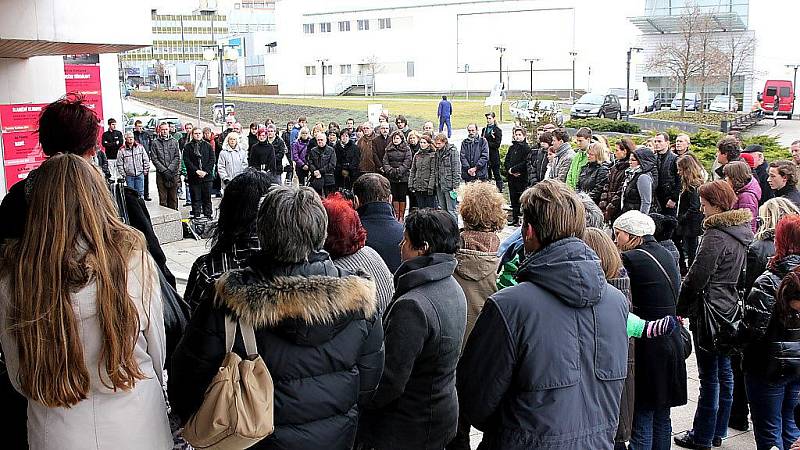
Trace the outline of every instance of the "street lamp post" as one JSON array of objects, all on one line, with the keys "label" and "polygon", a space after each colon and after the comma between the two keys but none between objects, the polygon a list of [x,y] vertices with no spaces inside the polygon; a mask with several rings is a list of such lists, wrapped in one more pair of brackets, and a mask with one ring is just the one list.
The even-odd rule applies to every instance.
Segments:
[{"label": "street lamp post", "polygon": [[[793,82],[793,89],[797,89],[797,76],[798,68],[800,68],[800,64],[787,64],[786,67],[789,68],[793,69],[794,73]],[[794,101],[796,97],[796,96],[792,98],[792,107],[790,115],[790,120],[793,115],[794,111]]]},{"label": "street lamp post", "polygon": [[627,122],[630,112],[630,74],[632,54],[634,51],[638,52],[644,49],[637,47],[630,47],[627,52],[626,80],[626,120]]},{"label": "street lamp post", "polygon": [[533,68],[534,62],[537,62],[541,60],[538,58],[528,58],[524,60],[530,63],[530,95],[532,100],[534,96],[533,93]]},{"label": "street lamp post", "polygon": [[[224,70],[225,50],[226,48],[231,49],[235,47],[235,46],[224,44],[216,44],[218,45],[202,46],[207,49],[203,54],[203,58],[208,61],[212,61],[215,57],[218,58],[220,67],[219,74],[219,88],[222,104],[222,111],[223,123],[221,126],[221,131],[224,132],[224,124],[227,113],[225,99],[225,77]],[[234,59],[229,55],[229,59]]]},{"label": "street lamp post", "polygon": [[496,46],[495,49],[499,51],[499,71],[500,93],[500,103],[499,107],[500,113],[500,120],[502,123],[503,117],[503,107],[502,96],[503,88],[502,71],[502,67],[503,55],[507,48],[500,46]]},{"label": "street lamp post", "polygon": [[321,76],[322,86],[322,95],[324,98],[325,94],[325,70],[326,66],[325,65],[328,60],[329,59],[317,59],[316,61],[320,63],[322,72]]},{"label": "street lamp post", "polygon": [[574,103],[575,83],[575,71],[576,57],[578,53],[574,51],[570,51],[569,54],[572,58],[572,85],[570,95],[570,104]]}]

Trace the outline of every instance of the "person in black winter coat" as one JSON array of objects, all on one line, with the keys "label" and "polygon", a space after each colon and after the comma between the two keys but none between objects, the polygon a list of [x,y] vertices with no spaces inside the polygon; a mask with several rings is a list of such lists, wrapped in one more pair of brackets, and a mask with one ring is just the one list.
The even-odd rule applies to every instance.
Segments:
[{"label": "person in black winter coat", "polygon": [[754,164],[753,171],[752,169],[753,175],[758,181],[761,191],[761,196],[759,200],[759,206],[775,196],[775,195],[768,183],[768,175],[769,164],[765,159],[763,153],[763,147],[757,144],[753,144],[748,146],[741,152],[752,155]]},{"label": "person in black winter coat", "polygon": [[684,448],[711,447],[714,442],[719,443],[726,436],[733,395],[733,376],[729,354],[735,344],[736,325],[741,316],[740,297],[739,290],[748,248],[753,238],[751,226],[752,214],[746,209],[731,209],[737,198],[730,184],[726,181],[718,180],[701,186],[699,192],[704,214],[704,234],[694,262],[690,268],[682,284],[677,309],[678,315],[689,318],[693,336],[700,381],[700,395],[692,429],[675,439],[675,443]]},{"label": "person in black winter coat", "polygon": [[528,187],[528,163],[531,156],[531,150],[526,138],[526,132],[524,128],[518,127],[513,130],[513,142],[509,148],[504,161],[504,169],[507,180],[508,180],[510,201],[512,209],[512,219],[509,225],[518,226],[521,215],[520,208],[520,198],[525,189]]},{"label": "person in black winter coat", "polygon": [[457,262],[455,257],[460,241],[457,223],[447,211],[417,208],[406,217],[404,238],[401,248],[403,263],[394,274],[395,293],[384,314],[385,352],[386,362],[378,389],[360,417],[359,439],[367,448],[393,450],[443,449],[456,433],[458,413],[455,373],[466,325],[466,297],[453,275]]},{"label": "person in black winter coat", "polygon": [[677,212],[678,226],[675,233],[679,238],[681,256],[679,266],[682,274],[686,274],[688,267],[692,265],[695,259],[699,237],[702,233],[702,223],[704,218],[701,208],[699,193],[699,188],[705,181],[704,176],[705,172],[699,162],[693,154],[687,153],[679,158],[677,163],[678,171],[681,181],[681,189],[677,206]]},{"label": "person in black winter coat", "polygon": [[776,197],[783,197],[789,199],[800,208],[800,192],[797,187],[798,179],[798,170],[797,166],[793,161],[783,160],[778,160],[769,163],[769,175],[768,182]]},{"label": "person in black winter coat", "polygon": [[264,128],[260,128],[257,133],[257,142],[249,149],[248,156],[248,164],[250,167],[270,173],[274,177],[276,174],[274,172],[276,165],[274,146],[267,141],[267,130]]},{"label": "person in black winter coat", "polygon": [[608,163],[608,152],[604,145],[598,142],[589,145],[587,152],[588,162],[581,170],[576,188],[578,192],[586,192],[596,204],[599,204],[601,195],[608,181],[609,166]]},{"label": "person in black winter coat", "polygon": [[349,129],[345,128],[339,132],[339,139],[335,148],[336,158],[336,168],[335,179],[337,187],[352,190],[353,181],[359,177],[359,164],[361,156],[360,151],[356,144],[350,137]]},{"label": "person in black winter coat", "polygon": [[757,278],[745,302],[745,313],[738,327],[738,337],[741,343],[745,344],[742,356],[742,368],[749,398],[755,438],[758,449],[782,448],[787,449],[800,437],[800,433],[791,413],[797,404],[800,391],[800,319],[785,299],[779,299],[778,288],[783,278],[800,266],[800,215],[789,215],[779,222],[775,231],[775,255],[765,272]]},{"label": "person in black winter coat", "polygon": [[603,212],[605,220],[609,223],[613,223],[621,213],[622,204],[623,187],[626,177],[626,171],[630,167],[629,158],[636,148],[632,140],[628,138],[623,138],[615,145],[615,160],[608,173],[607,182],[604,188],[598,205]]},{"label": "person in black winter coat", "polygon": [[674,216],[664,215],[657,213],[648,214],[654,222],[655,226],[655,231],[653,235],[657,242],[668,251],[674,260],[676,267],[679,267],[680,254],[676,245],[672,239],[674,232],[677,227],[677,220]]},{"label": "person in black winter coat", "polygon": [[[538,448],[612,450],[617,427],[621,394],[626,376],[628,339],[625,331],[629,305],[623,293],[608,284],[597,255],[578,236],[582,236],[586,224],[581,200],[567,185],[557,180],[544,180],[526,191],[522,198],[524,246],[527,256],[515,276],[520,284],[498,291],[486,302],[468,339],[457,370],[460,411],[469,423],[483,432],[480,450],[518,450]],[[578,342],[591,342],[590,347],[582,346]]]},{"label": "person in black winter coat", "polygon": [[191,190],[192,208],[192,214],[194,218],[199,218],[203,214],[210,220],[213,216],[211,197],[211,191],[215,161],[215,155],[209,143],[203,139],[202,130],[195,127],[192,131],[192,140],[186,144],[183,154],[183,161],[187,171],[187,179]]},{"label": "person in black winter coat", "polygon": [[548,150],[552,144],[552,134],[549,132],[544,132],[538,137],[538,141],[536,147],[531,148],[527,169],[527,186],[530,187],[545,179],[548,167]]},{"label": "person in black winter coat", "polygon": [[412,154],[408,143],[407,143],[402,130],[397,130],[392,133],[382,161],[383,166],[383,174],[389,179],[392,192],[393,206],[398,221],[402,222],[405,216],[406,202],[408,195],[408,187],[409,173],[412,163]]},{"label": "person in black winter coat", "polygon": [[[671,435],[670,408],[687,404],[687,381],[682,339],[678,331],[653,339],[645,339],[635,342],[635,399],[634,420],[631,441],[632,448],[669,448]],[[613,224],[618,248],[622,251],[622,260],[631,282],[632,311],[645,320],[656,320],[666,315],[676,315],[676,300],[680,282],[680,275],[672,255],[654,239],[655,224],[651,218],[635,210],[621,214]]]},{"label": "person in black winter coat", "polygon": [[487,125],[481,131],[481,135],[488,143],[489,160],[488,171],[488,180],[494,180],[499,193],[503,191],[503,181],[501,176],[500,157],[499,151],[502,141],[502,130],[496,122],[494,112],[489,112],[485,114]]},{"label": "person in black winter coat", "polygon": [[309,150],[307,157],[307,163],[309,167],[310,177],[310,185],[320,196],[324,196],[336,190],[335,177],[336,166],[337,162],[335,150],[327,144],[327,136],[321,132],[315,136],[316,146]]},{"label": "person in black winter coat", "polygon": [[630,157],[629,162],[630,166],[626,171],[626,177],[623,185],[621,203],[623,213],[632,210],[638,210],[643,213],[647,214],[660,211],[659,203],[656,197],[656,188],[658,184],[658,171],[656,165],[656,157],[652,150],[645,147],[639,147]]},{"label": "person in black winter coat", "polygon": [[657,157],[657,163],[658,181],[656,189],[656,198],[661,211],[665,214],[674,216],[676,214],[675,210],[680,192],[680,179],[677,172],[677,156],[670,148],[669,135],[664,132],[656,134],[653,138],[654,151]]},{"label": "person in black winter coat", "polygon": [[[363,273],[353,274],[335,266],[323,248],[327,225],[326,213],[318,196],[308,187],[296,188],[276,185],[267,194],[259,207],[258,233],[262,246],[261,252],[250,259],[247,267],[227,272],[217,283],[216,297],[211,293],[201,301],[175,354],[168,384],[170,402],[183,423],[198,409],[210,382],[225,356],[225,315],[254,326],[258,350],[274,380],[274,433],[250,448],[257,449],[350,450],[354,443],[361,405],[371,400],[378,383],[383,366],[383,328],[377,309],[375,284]],[[233,350],[240,355],[245,354],[242,339],[237,337]]]}]

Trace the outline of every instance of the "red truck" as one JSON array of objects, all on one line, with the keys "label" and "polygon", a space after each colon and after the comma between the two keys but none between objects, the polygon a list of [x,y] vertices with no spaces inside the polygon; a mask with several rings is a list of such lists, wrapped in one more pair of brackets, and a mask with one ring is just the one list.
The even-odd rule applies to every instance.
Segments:
[{"label": "red truck", "polygon": [[759,107],[767,116],[772,117],[773,111],[776,94],[780,99],[778,113],[779,116],[784,116],[791,120],[793,114],[795,95],[794,89],[792,81],[786,80],[767,80],[763,91],[758,94]]}]

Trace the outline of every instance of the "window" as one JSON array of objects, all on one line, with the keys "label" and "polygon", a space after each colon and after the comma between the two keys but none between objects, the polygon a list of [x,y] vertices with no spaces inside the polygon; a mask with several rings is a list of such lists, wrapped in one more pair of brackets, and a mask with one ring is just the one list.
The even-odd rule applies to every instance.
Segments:
[{"label": "window", "polygon": [[369,20],[358,20],[358,30],[360,31],[364,31],[369,30]]},{"label": "window", "polygon": [[325,75],[332,75],[333,73],[333,66],[331,65],[327,65],[322,67]]},{"label": "window", "polygon": [[407,64],[407,77],[414,77],[415,68],[414,66],[414,62],[412,61],[408,61]]},{"label": "window", "polygon": [[340,74],[344,75],[348,75],[352,73],[352,66],[349,64],[345,65],[340,65]]},{"label": "window", "polygon": [[319,23],[320,34],[321,33],[330,33],[331,31],[331,23],[329,22],[325,22],[327,23]]},{"label": "window", "polygon": [[350,21],[341,21],[338,23],[339,27],[339,31],[342,32],[346,32],[350,31]]},{"label": "window", "polygon": [[383,18],[379,19],[379,28],[382,29],[389,29],[392,27],[391,24],[391,18]]},{"label": "window", "polygon": [[313,23],[311,24],[303,24],[303,32],[306,34],[313,34],[314,32],[314,25]]},{"label": "window", "polygon": [[785,86],[784,87],[780,87],[780,95],[778,95],[782,98],[788,98],[790,95],[790,88]]},{"label": "window", "polygon": [[316,66],[305,66],[305,72],[306,76],[312,76],[316,75]]}]

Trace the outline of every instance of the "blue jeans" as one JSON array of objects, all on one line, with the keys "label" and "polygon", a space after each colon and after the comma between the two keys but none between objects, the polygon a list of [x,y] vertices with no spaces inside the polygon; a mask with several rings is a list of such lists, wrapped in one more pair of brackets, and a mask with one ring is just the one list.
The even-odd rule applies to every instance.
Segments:
[{"label": "blue jeans", "polygon": [[694,419],[692,433],[695,443],[700,446],[711,447],[713,438],[725,438],[727,433],[727,427],[733,401],[733,374],[729,357],[705,351],[700,348],[695,337],[695,351],[700,381],[700,390],[697,407]]},{"label": "blue jeans", "polygon": [[770,382],[754,375],[745,374],[745,383],[750,404],[754,435],[758,450],[769,449],[774,446],[782,450],[788,450],[793,442],[800,436],[800,432],[795,422],[793,413],[794,407],[798,402],[798,394],[800,394],[800,379],[796,378],[782,380],[777,382]]},{"label": "blue jeans", "polygon": [[452,129],[450,116],[446,116],[444,117],[440,117],[439,120],[439,132],[441,133],[443,130],[445,123],[447,126],[447,134],[448,138],[450,138],[452,133]]},{"label": "blue jeans", "polygon": [[137,191],[140,197],[144,197],[144,174],[136,176],[125,176],[127,187],[131,188]]},{"label": "blue jeans", "polygon": [[629,445],[629,450],[669,450],[671,447],[671,438],[672,430],[671,426],[670,407],[652,410],[636,408],[634,412],[633,423],[631,438]]}]

